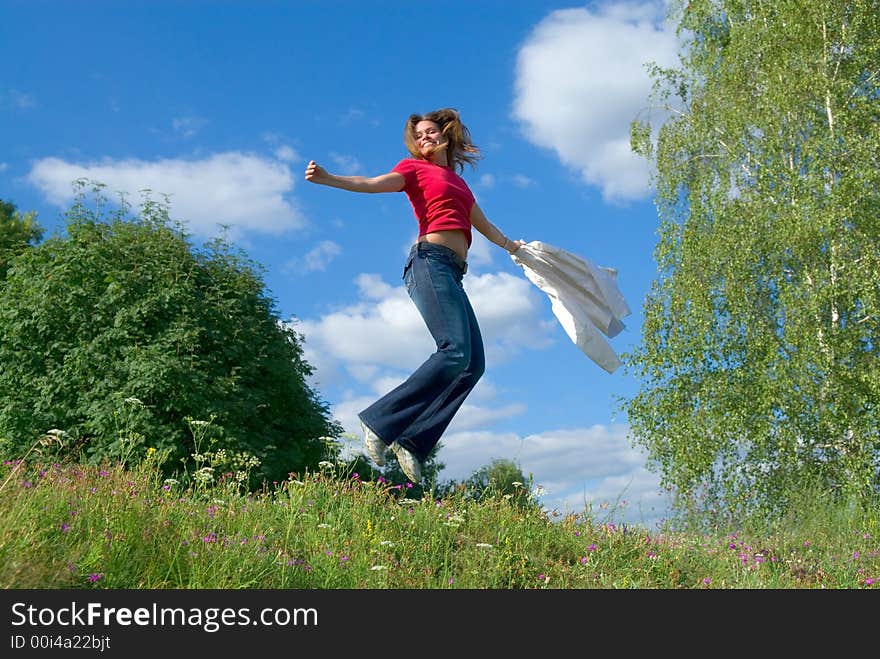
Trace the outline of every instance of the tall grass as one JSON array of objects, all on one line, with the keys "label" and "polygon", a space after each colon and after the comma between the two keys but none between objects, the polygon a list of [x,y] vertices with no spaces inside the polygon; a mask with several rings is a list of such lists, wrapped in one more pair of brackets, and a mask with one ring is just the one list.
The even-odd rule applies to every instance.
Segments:
[{"label": "tall grass", "polygon": [[189,479],[185,484],[163,479],[156,460],[147,460],[130,468],[114,463],[101,466],[22,460],[5,462],[0,470],[0,588],[207,589],[534,589],[638,588],[643,589],[732,589],[877,588],[880,571],[878,516],[849,509],[828,509],[818,504],[794,524],[762,525],[718,533],[649,530],[597,521],[587,512],[555,517],[536,506],[519,505],[509,496],[488,496],[476,502],[462,490],[443,498],[408,499],[406,487],[371,481],[327,464],[319,472],[300,474],[257,493],[240,492],[234,485]]}]

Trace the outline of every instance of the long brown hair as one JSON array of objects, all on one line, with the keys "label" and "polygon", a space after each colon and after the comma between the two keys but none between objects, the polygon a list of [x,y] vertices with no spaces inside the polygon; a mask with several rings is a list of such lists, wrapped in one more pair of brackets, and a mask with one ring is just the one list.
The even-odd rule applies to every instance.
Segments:
[{"label": "long brown hair", "polygon": [[482,157],[478,147],[472,143],[469,130],[461,121],[458,111],[452,108],[442,108],[422,115],[416,114],[411,114],[406,123],[404,131],[404,142],[408,151],[414,158],[424,159],[414,136],[415,127],[421,121],[431,121],[437,124],[447,142],[447,162],[449,167],[456,169],[459,174],[463,172],[465,163],[475,166],[477,160]]}]

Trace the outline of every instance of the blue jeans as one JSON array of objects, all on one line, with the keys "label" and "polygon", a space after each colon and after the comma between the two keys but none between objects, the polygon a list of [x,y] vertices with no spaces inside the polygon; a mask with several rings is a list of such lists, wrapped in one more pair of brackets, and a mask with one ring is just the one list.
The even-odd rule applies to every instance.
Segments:
[{"label": "blue jeans", "polygon": [[451,248],[424,242],[414,244],[404,267],[403,276],[407,292],[415,304],[436,343],[437,350],[405,381],[359,414],[360,420],[388,445],[395,441],[411,452],[421,461],[425,460],[438,441],[465,399],[477,383],[485,369],[484,349],[478,322],[461,282],[468,266]]}]

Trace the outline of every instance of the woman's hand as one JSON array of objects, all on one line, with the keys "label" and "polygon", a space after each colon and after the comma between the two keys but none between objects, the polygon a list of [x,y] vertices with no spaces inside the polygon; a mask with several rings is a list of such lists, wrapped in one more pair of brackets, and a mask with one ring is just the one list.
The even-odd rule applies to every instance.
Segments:
[{"label": "woman's hand", "polygon": [[524,240],[518,240],[512,241],[508,239],[505,242],[504,247],[510,254],[514,254],[518,250],[520,246],[526,244]]},{"label": "woman's hand", "polygon": [[320,184],[326,182],[329,176],[328,172],[323,168],[317,164],[314,160],[310,160],[305,171],[305,179],[310,182]]}]

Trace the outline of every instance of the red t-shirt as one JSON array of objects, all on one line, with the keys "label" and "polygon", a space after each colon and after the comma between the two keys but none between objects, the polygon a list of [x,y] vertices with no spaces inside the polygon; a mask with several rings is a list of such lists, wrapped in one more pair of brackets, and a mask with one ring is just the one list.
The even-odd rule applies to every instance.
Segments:
[{"label": "red t-shirt", "polygon": [[472,240],[470,213],[476,199],[464,180],[451,169],[420,159],[408,158],[399,162],[392,170],[403,175],[405,179],[403,191],[407,194],[419,223],[419,237],[431,232],[442,230],[459,229],[464,231],[469,247]]}]

